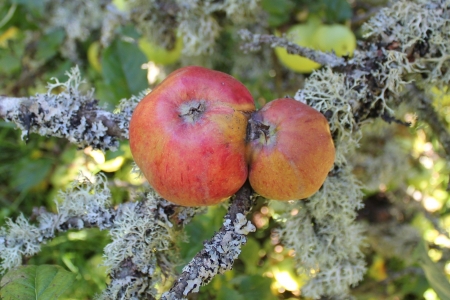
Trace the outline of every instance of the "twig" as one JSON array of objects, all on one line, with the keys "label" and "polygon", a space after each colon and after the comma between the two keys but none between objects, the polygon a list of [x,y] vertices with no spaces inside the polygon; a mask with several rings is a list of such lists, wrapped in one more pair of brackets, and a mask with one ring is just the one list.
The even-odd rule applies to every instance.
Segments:
[{"label": "twig", "polygon": [[430,126],[433,131],[437,134],[438,139],[447,155],[450,156],[450,135],[446,128],[446,127],[440,116],[437,112],[433,107],[431,102],[429,98],[424,95],[422,91],[419,91],[417,87],[413,87],[413,91],[416,96],[417,102],[416,109],[417,107],[420,118]]},{"label": "twig", "polygon": [[[444,122],[438,113],[434,108],[430,100],[416,85],[411,86],[411,90],[410,94],[413,95],[416,100],[415,102],[415,106],[421,119],[428,124],[433,131],[435,133],[447,156],[447,161],[450,161],[450,134],[447,130],[446,126]],[[450,191],[450,178],[447,187],[447,191]]]},{"label": "twig", "polygon": [[84,103],[77,99],[68,105],[67,101],[53,101],[56,96],[38,95],[38,96],[18,98],[14,97],[0,96],[0,117],[8,121],[15,123],[23,132],[23,136],[28,140],[30,132],[37,132],[42,135],[50,136],[63,137],[67,139],[81,147],[90,146],[101,149],[107,149],[117,147],[118,140],[127,138],[128,133],[128,129],[118,124],[129,122],[121,115],[112,113],[101,109],[98,105],[98,101],[93,99]]},{"label": "twig", "polygon": [[246,43],[241,46],[241,49],[245,51],[255,51],[260,49],[262,44],[268,44],[272,47],[282,47],[286,49],[289,54],[295,54],[303,56],[316,62],[322,65],[327,65],[333,68],[339,66],[343,66],[347,63],[345,59],[337,56],[333,53],[325,53],[320,51],[305,47],[300,46],[283,38],[277,37],[273,35],[263,34],[254,34],[247,30],[245,29],[239,31],[239,34]]},{"label": "twig", "polygon": [[232,268],[234,261],[240,253],[240,247],[246,243],[246,235],[250,232],[255,231],[255,227],[246,219],[246,216],[253,206],[254,200],[252,194],[253,192],[248,182],[237,192],[234,200],[229,208],[227,215],[225,216],[223,225],[219,231],[215,234],[211,240],[204,243],[204,248],[193,258],[189,264],[184,267],[182,273],[169,291],[163,294],[161,300],[175,300],[182,299],[190,293],[198,292],[200,286],[208,284],[217,274],[221,274]]}]

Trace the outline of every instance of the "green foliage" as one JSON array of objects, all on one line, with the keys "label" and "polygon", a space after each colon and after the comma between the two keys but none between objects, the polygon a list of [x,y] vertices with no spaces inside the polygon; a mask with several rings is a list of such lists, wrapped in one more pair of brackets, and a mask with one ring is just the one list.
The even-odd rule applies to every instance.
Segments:
[{"label": "green foliage", "polygon": [[444,273],[443,270],[438,267],[438,265],[431,260],[428,254],[427,247],[424,241],[422,240],[417,247],[415,255],[417,256],[418,261],[425,273],[425,275],[429,283],[434,290],[441,299],[450,299],[450,283],[447,277]]},{"label": "green foliage", "polygon": [[321,0],[317,1],[313,0],[299,0],[306,5],[311,13],[320,15],[323,14],[327,22],[331,23],[335,23],[342,22],[348,20],[352,17],[353,13],[352,8],[347,0]]},{"label": "green foliage", "polygon": [[5,300],[21,299],[26,300],[30,300],[34,299],[39,300],[43,300],[58,299],[73,283],[75,279],[75,275],[58,266],[46,265],[37,266],[30,265],[26,266],[22,266],[7,273],[2,279],[0,283],[0,296]]},{"label": "green foliage", "polygon": [[276,27],[281,25],[287,22],[290,18],[289,14],[295,6],[293,2],[290,0],[270,1],[272,0],[262,0],[261,7],[269,14],[268,23],[271,27]]},{"label": "green foliage", "polygon": [[104,84],[101,86],[99,91],[101,99],[115,105],[117,105],[120,99],[132,97],[130,95],[137,94],[146,89],[148,85],[145,74],[145,71],[141,69],[142,64],[147,61],[145,56],[139,49],[136,44],[124,41],[114,41],[103,53],[101,62],[102,68],[102,73],[104,80]]}]

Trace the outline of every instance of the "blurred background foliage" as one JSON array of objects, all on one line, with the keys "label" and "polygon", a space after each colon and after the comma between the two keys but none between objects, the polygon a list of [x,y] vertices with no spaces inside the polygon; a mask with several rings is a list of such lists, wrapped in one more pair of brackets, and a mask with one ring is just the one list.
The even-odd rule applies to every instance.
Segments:
[{"label": "blurred background foliage", "polygon": [[[272,49],[264,49],[256,53],[246,54],[239,49],[238,26],[226,22],[221,15],[215,16],[222,27],[212,53],[195,56],[182,55],[180,40],[169,50],[146,39],[132,23],[119,25],[114,31],[114,37],[108,45],[101,44],[101,27],[89,26],[89,35],[76,41],[71,54],[62,45],[68,37],[65,28],[51,25],[48,17],[49,7],[63,5],[64,1],[0,0],[0,94],[21,97],[47,92],[46,83],[53,77],[65,79],[64,73],[77,63],[89,88],[95,88],[95,95],[104,106],[112,110],[119,101],[157,84],[169,73],[183,65],[199,64],[231,74],[239,79],[251,90],[258,107],[273,99],[287,95],[293,96],[309,75],[296,73],[281,65]],[[397,117],[413,123],[410,128],[377,120],[362,129],[364,134],[353,160],[355,173],[365,186],[365,207],[359,214],[359,221],[367,224],[367,245],[365,249],[368,271],[363,282],[352,290],[357,299],[439,299],[430,278],[445,280],[450,276],[450,203],[447,187],[450,170],[443,151],[436,137],[426,124],[416,120],[414,112],[403,106],[397,112]],[[33,135],[24,137],[10,124],[0,120],[0,225],[4,224],[6,218],[16,218],[21,212],[33,219],[33,210],[40,207],[55,211],[54,201],[59,190],[64,189],[80,174],[106,173],[110,182],[114,203],[119,204],[127,201],[142,188],[143,179],[131,174],[132,158],[127,141],[122,141],[119,151],[103,153],[89,148],[78,149],[64,140]],[[301,299],[301,287],[306,277],[294,272],[293,251],[285,248],[274,231],[277,226],[276,220],[282,218],[275,203],[268,204],[264,199],[259,199],[251,217],[258,230],[250,235],[233,270],[217,277],[197,294],[191,295],[189,299]],[[108,242],[108,233],[90,229],[65,233],[43,246],[40,254],[24,261],[29,264],[57,264],[76,274],[76,282],[64,299],[91,299],[109,282],[102,264],[102,250]],[[382,6],[386,5],[386,1],[328,0],[260,0],[261,12],[255,30],[272,34],[275,29],[283,32],[293,25],[306,22],[310,17],[319,18],[323,24],[340,24],[351,28],[357,38],[361,37],[360,24]],[[206,214],[196,216],[186,229],[191,241],[178,243],[181,260],[179,271],[202,246],[202,241],[211,237],[220,226],[226,210],[223,206],[209,208]],[[450,121],[450,96],[446,91],[430,87],[431,94],[447,125]],[[126,10],[126,0],[103,1],[105,6],[113,5],[120,10]],[[411,251],[423,239],[430,249]]]}]

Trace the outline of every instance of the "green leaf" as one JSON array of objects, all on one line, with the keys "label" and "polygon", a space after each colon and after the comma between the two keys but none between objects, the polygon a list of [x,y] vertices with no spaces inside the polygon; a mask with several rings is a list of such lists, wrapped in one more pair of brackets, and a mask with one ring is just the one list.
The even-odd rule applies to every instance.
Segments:
[{"label": "green leaf", "polygon": [[439,297],[441,299],[450,299],[450,283],[445,274],[438,266],[437,264],[432,261],[428,255],[428,250],[423,239],[416,248],[415,251],[415,255],[418,261],[425,273],[425,275],[430,285]]},{"label": "green leaf", "polygon": [[18,57],[13,53],[9,53],[9,52],[2,49],[0,49],[0,65],[1,73],[10,74],[19,71],[21,66],[21,61],[19,57]]},{"label": "green leaf", "polygon": [[272,14],[280,15],[285,14],[289,14],[295,5],[289,0],[280,0],[276,1],[268,0],[262,0],[261,5],[264,10],[269,13]]},{"label": "green leaf", "polygon": [[237,277],[232,280],[233,282],[238,284],[237,288],[240,294],[244,296],[244,299],[253,300],[273,300],[278,299],[271,292],[270,287],[272,283],[271,279],[264,277],[260,275],[252,275],[250,276],[243,276]]},{"label": "green leaf", "polygon": [[242,247],[240,256],[238,257],[243,261],[244,265],[245,263],[246,273],[250,274],[254,274],[258,272],[258,263],[260,259],[258,253],[261,248],[260,245],[254,238],[248,237],[247,243]]},{"label": "green leaf", "polygon": [[236,300],[243,300],[247,299],[237,291],[226,286],[221,286],[221,287],[218,293],[217,294],[216,300],[227,300],[231,299]]},{"label": "green leaf", "polygon": [[352,9],[350,5],[347,1],[348,0],[323,0],[324,4],[326,8],[325,12],[327,21],[332,22],[340,22],[345,21],[351,18],[353,13]]},{"label": "green leaf", "polygon": [[132,97],[130,95],[137,94],[149,87],[148,86],[146,75],[146,71],[141,69],[141,67],[147,60],[144,54],[139,49],[136,44],[120,40],[111,44],[103,53],[101,62],[102,66],[102,72],[105,85],[102,89],[105,89],[104,93],[107,94],[108,102],[113,105],[117,104],[120,99]]},{"label": "green leaf", "polygon": [[56,299],[64,293],[64,291],[72,285],[75,279],[75,274],[67,271],[61,267],[52,265],[45,265],[37,266],[31,265],[29,266],[22,266],[7,273],[2,279],[0,283],[0,295],[3,300],[45,300]]},{"label": "green leaf", "polygon": [[65,33],[63,29],[58,29],[47,34],[40,39],[37,46],[36,59],[40,61],[46,61],[48,60],[57,54],[65,37]]},{"label": "green leaf", "polygon": [[28,158],[23,158],[17,166],[17,170],[12,179],[12,183],[18,191],[27,190],[38,184],[46,178],[50,171],[53,163],[52,159],[46,158],[42,158],[37,160],[33,160]]},{"label": "green leaf", "polygon": [[289,20],[291,11],[295,6],[293,2],[289,0],[280,0],[276,1],[268,0],[263,0],[261,4],[262,8],[269,14],[268,22],[271,27],[276,27],[285,23]]}]

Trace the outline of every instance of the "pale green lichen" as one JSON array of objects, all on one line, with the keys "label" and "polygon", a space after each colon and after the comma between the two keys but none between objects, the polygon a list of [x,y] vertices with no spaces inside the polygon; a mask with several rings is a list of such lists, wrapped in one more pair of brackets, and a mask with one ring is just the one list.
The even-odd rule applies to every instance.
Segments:
[{"label": "pale green lichen", "polygon": [[413,50],[419,53],[409,58],[420,71],[427,74],[426,78],[420,78],[424,86],[431,84],[440,86],[441,87],[447,85],[450,80],[450,24],[447,22],[450,17],[450,12],[448,9],[450,1],[446,0],[434,0],[430,1],[426,0],[408,1],[403,0],[392,2],[391,7],[384,8],[366,23],[363,27],[366,37],[376,37],[386,43],[397,43],[402,53],[411,53]]},{"label": "pale green lichen", "polygon": [[407,263],[411,263],[411,254],[417,245],[419,240],[421,240],[421,236],[417,229],[409,224],[401,224],[395,220],[393,221],[377,224],[372,224],[367,230],[368,242],[373,250],[384,257],[389,258],[396,257],[400,259],[407,259]]},{"label": "pale green lichen", "polygon": [[399,186],[412,176],[416,172],[410,167],[405,167],[410,165],[410,144],[398,136],[398,132],[405,129],[392,124],[389,124],[381,120],[377,120],[371,124],[362,127],[363,137],[361,141],[361,146],[357,153],[349,158],[349,162],[353,167],[359,179],[364,182],[364,189],[372,191],[384,190],[389,187],[394,187]]},{"label": "pale green lichen", "polygon": [[79,180],[75,181],[70,188],[65,191],[60,191],[58,194],[58,199],[56,202],[58,214],[60,219],[65,220],[75,217],[79,217],[80,221],[78,229],[84,228],[86,222],[89,227],[95,226],[102,230],[110,227],[112,217],[111,208],[111,193],[108,187],[108,182],[105,175],[101,173],[90,179],[82,175]]},{"label": "pale green lichen", "polygon": [[44,136],[51,136],[67,138],[72,143],[77,145],[81,148],[91,146],[96,149],[109,150],[115,150],[119,145],[119,139],[128,138],[129,121],[134,108],[147,91],[141,93],[128,99],[123,99],[118,106],[114,114],[100,107],[94,96],[94,90],[86,88],[77,65],[66,73],[68,79],[62,82],[53,77],[48,84],[48,91],[44,94],[37,94],[33,97],[25,98],[2,97],[0,104],[0,113],[6,121],[13,122],[22,130],[22,138],[28,137],[29,133],[34,132]]},{"label": "pale green lichen", "polygon": [[[174,266],[177,259],[177,253],[174,249],[175,240],[184,237],[173,226],[163,208],[172,204],[160,198],[154,192],[149,192],[144,200],[137,202],[129,202],[121,206],[117,213],[113,227],[109,230],[112,242],[104,248],[104,264],[113,276],[113,281],[100,297],[99,299],[107,299],[121,297],[130,299],[146,293],[156,296],[155,284],[162,281],[164,277],[174,277]],[[133,271],[128,270],[129,274],[121,275],[122,270],[129,267],[129,263],[133,265]],[[134,273],[145,274],[143,278],[137,278]]]},{"label": "pale green lichen", "polygon": [[139,0],[131,0],[128,2],[131,19],[146,38],[169,49],[173,47],[177,35],[183,39],[183,53],[188,56],[196,56],[204,54],[211,54],[216,40],[221,32],[221,27],[219,24],[218,13],[225,12],[225,19],[237,24],[241,24],[253,22],[260,11],[259,4],[260,0],[245,1],[241,0],[228,0],[218,1],[208,0],[204,1],[192,0],[173,0],[164,2],[156,0],[147,1]]},{"label": "pale green lichen", "polygon": [[34,255],[40,251],[40,245],[39,241],[43,241],[39,229],[35,226],[30,224],[22,214],[14,221],[7,218],[5,227],[0,228],[0,275],[11,269],[21,265],[23,256],[30,256]]},{"label": "pale green lichen", "polygon": [[5,227],[0,228],[0,274],[4,272],[20,265],[23,257],[30,256],[37,254],[41,248],[41,244],[54,237],[57,232],[61,232],[70,229],[78,229],[95,226],[101,229],[105,229],[110,227],[113,213],[110,207],[110,192],[107,186],[107,181],[105,175],[98,175],[89,180],[85,177],[82,177],[77,181],[67,190],[59,193],[58,198],[56,202],[58,213],[56,214],[45,211],[37,211],[37,225],[31,225],[22,214],[14,221],[7,219]]},{"label": "pale green lichen", "polygon": [[108,20],[107,15],[109,14],[105,7],[111,0],[72,1],[68,0],[44,0],[48,18],[48,22],[47,26],[49,30],[56,28],[63,28],[65,32],[66,37],[61,50],[62,54],[74,61],[78,60],[77,48],[76,43],[85,41],[90,37],[92,32],[101,28],[104,20]]},{"label": "pale green lichen", "polygon": [[[358,283],[362,278],[366,269],[363,254],[360,249],[363,243],[363,228],[361,224],[355,223],[357,212],[363,205],[361,188],[360,184],[351,173],[349,168],[341,170],[338,175],[327,178],[322,188],[306,202],[297,202],[287,205],[286,209],[290,211],[286,214],[284,226],[279,232],[285,246],[294,250],[298,272],[308,274],[311,278],[302,289],[303,294],[308,297],[331,296],[345,295],[349,293],[349,287]],[[294,209],[297,213],[291,216]]]}]

